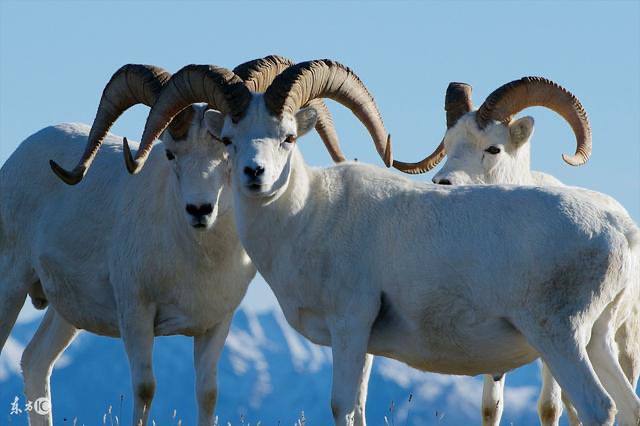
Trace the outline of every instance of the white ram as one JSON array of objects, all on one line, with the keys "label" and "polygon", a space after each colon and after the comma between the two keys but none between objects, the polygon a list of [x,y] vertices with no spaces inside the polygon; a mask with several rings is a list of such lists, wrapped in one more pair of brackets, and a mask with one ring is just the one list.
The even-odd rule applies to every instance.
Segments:
[{"label": "white ram", "polygon": [[[138,102],[151,106],[171,75],[155,66],[127,65],[115,73],[104,91],[92,129],[82,124],[64,124],[44,129],[25,140],[0,170],[0,302],[0,345],[4,344],[28,292],[39,308],[51,304],[34,338],[26,348],[22,361],[26,395],[29,399],[50,398],[49,379],[54,362],[80,329],[123,339],[131,367],[134,396],[133,424],[146,423],[155,387],[151,361],[153,336],[180,334],[193,336],[199,425],[211,425],[217,393],[216,365],[234,312],[256,272],[238,239],[233,214],[226,149],[211,136],[202,123],[207,105],[193,105],[182,112],[161,136],[163,144],[153,150],[147,171],[134,180],[123,167],[121,139],[107,133],[113,122],[127,109]],[[268,62],[247,62],[236,69],[256,91],[270,82],[288,63],[284,58],[270,57]],[[324,104],[315,103],[324,119],[318,122],[323,140],[339,161],[340,152],[330,116]],[[52,168],[61,179],[78,187],[65,187],[44,165],[51,157],[68,163],[77,158],[86,142],[85,154],[71,173],[52,162]],[[52,425],[52,417],[30,412],[31,423]],[[83,178],[95,158],[91,174]]]},{"label": "white ram", "polygon": [[[572,111],[580,111],[586,125],[576,130],[589,137],[579,139],[578,151],[583,153],[585,161],[591,154],[591,133],[584,110],[578,99],[565,89],[553,82],[539,77],[527,77],[503,85],[492,93],[478,110],[473,109],[471,95],[472,87],[464,83],[450,83],[445,96],[445,109],[447,117],[447,130],[443,140],[433,153],[418,163],[394,162],[394,167],[407,173],[423,173],[433,168],[448,154],[445,164],[432,179],[434,183],[445,185],[492,184],[510,184],[552,186],[563,185],[558,179],[551,175],[530,169],[530,144],[534,129],[534,118],[529,116],[514,120],[512,114],[500,121],[483,124],[477,118],[489,105],[496,102],[497,97],[511,97],[510,105],[516,104],[518,100],[530,95],[523,86],[541,81],[563,94],[564,102],[550,103],[551,98],[541,98],[527,104],[544,106],[557,111],[572,124],[580,125]],[[640,323],[639,310],[635,308],[630,317],[615,334],[619,350],[619,361],[634,390],[637,385],[640,372],[640,332],[635,324]],[[562,412],[560,388],[543,362],[542,372],[543,386],[538,403],[538,409],[541,425],[557,425]],[[499,425],[503,406],[504,375],[495,379],[485,375],[482,410],[484,425]],[[624,208],[609,197],[602,197],[603,202],[624,212]],[[575,412],[566,400],[571,424],[579,423]]]},{"label": "white ram", "polygon": [[[174,116],[190,103],[225,99],[219,110],[205,113],[206,126],[228,147],[232,168],[234,211],[241,240],[252,260],[273,290],[290,325],[314,342],[333,347],[332,411],[337,425],[364,424],[365,383],[371,353],[395,358],[422,370],[469,375],[484,374],[499,375],[542,356],[574,404],[584,424],[613,424],[617,406],[620,424],[635,425],[640,419],[640,403],[618,363],[612,332],[627,315],[629,282],[638,267],[640,231],[627,214],[592,201],[593,192],[572,188],[495,187],[440,187],[413,182],[373,166],[349,163],[330,168],[309,168],[295,142],[315,124],[316,111],[302,107],[312,99],[329,97],[350,108],[366,126],[387,166],[392,163],[389,139],[371,95],[351,70],[328,59],[293,65],[277,77],[263,95],[239,89],[239,78],[228,70],[214,66],[187,66],[177,73],[171,90],[164,91],[150,112],[138,153],[126,162],[131,173],[139,173],[147,158],[147,148]],[[580,152],[570,160],[580,161]]]}]

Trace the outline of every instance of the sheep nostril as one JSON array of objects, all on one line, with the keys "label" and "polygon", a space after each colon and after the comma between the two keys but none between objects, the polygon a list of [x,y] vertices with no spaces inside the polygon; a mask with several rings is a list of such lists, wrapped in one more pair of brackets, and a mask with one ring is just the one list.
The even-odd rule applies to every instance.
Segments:
[{"label": "sheep nostril", "polygon": [[437,184],[444,185],[451,185],[451,184],[450,180],[446,179],[440,179],[437,183]]},{"label": "sheep nostril", "polygon": [[246,166],[243,170],[246,175],[252,178],[254,178],[260,176],[264,173],[265,169],[261,166],[257,166],[253,168]]},{"label": "sheep nostril", "polygon": [[193,204],[187,204],[186,209],[187,213],[195,217],[200,217],[208,215],[213,212],[213,206],[209,203],[198,206]]},{"label": "sheep nostril", "polygon": [[200,206],[200,214],[203,215],[208,215],[212,213],[213,212],[213,208],[211,204],[209,203],[208,203]]},{"label": "sheep nostril", "polygon": [[191,214],[189,215],[197,216],[199,210],[197,206],[193,204],[187,204],[186,209],[187,213]]}]

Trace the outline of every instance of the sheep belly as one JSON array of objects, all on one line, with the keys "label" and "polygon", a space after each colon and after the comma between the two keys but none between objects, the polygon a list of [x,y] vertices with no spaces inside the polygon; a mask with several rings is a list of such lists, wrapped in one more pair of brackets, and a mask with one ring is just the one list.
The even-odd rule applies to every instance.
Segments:
[{"label": "sheep belly", "polygon": [[154,323],[154,334],[157,336],[182,335],[189,336],[195,336],[203,334],[209,329],[216,325],[217,321],[221,317],[206,315],[193,315],[182,310],[180,306],[174,306],[170,304],[158,305],[156,316]]},{"label": "sheep belly", "polygon": [[398,318],[385,324],[383,329],[373,328],[370,343],[370,352],[396,359],[420,370],[449,374],[474,376],[480,374],[500,374],[530,362],[538,357],[537,352],[528,344],[523,336],[507,321],[501,318],[492,318],[469,321],[470,317],[436,317],[433,311],[426,314],[420,322],[412,322],[405,318]]},{"label": "sheep belly", "polygon": [[53,250],[52,252],[38,254],[35,266],[36,273],[39,278],[47,300],[65,320],[79,329],[84,329],[96,334],[114,337],[119,337],[119,331],[116,304],[106,271],[87,271],[80,268],[71,268],[67,266],[76,264],[62,252]]}]

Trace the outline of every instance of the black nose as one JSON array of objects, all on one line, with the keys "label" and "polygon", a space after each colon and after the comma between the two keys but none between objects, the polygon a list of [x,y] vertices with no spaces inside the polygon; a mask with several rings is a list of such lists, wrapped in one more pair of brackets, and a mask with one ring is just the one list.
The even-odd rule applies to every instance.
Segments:
[{"label": "black nose", "polygon": [[261,166],[256,166],[255,168],[247,167],[244,168],[244,173],[250,177],[255,178],[262,175],[263,174],[265,169]]},{"label": "black nose", "polygon": [[187,213],[195,217],[202,217],[210,214],[213,212],[213,208],[211,204],[207,203],[198,206],[193,204],[187,204],[186,209]]},{"label": "black nose", "polygon": [[446,179],[441,179],[438,181],[434,183],[436,183],[442,185],[451,185],[451,184],[450,180]]}]

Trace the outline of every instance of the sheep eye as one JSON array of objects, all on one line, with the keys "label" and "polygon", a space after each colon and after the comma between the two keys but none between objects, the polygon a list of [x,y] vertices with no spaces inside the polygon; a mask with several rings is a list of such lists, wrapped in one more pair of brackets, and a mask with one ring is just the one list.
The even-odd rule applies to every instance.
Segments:
[{"label": "sheep eye", "polygon": [[222,143],[226,146],[228,146],[232,144],[232,142],[230,138],[228,137],[223,137],[221,140]]},{"label": "sheep eye", "polygon": [[295,143],[296,141],[296,137],[293,135],[289,135],[285,138],[285,142],[290,143]]},{"label": "sheep eye", "polygon": [[169,161],[173,160],[175,159],[175,155],[169,150],[165,150],[166,156]]},{"label": "sheep eye", "polygon": [[485,148],[485,152],[489,153],[490,154],[495,155],[501,152],[501,149],[497,147],[493,146],[491,146],[486,149]]}]

